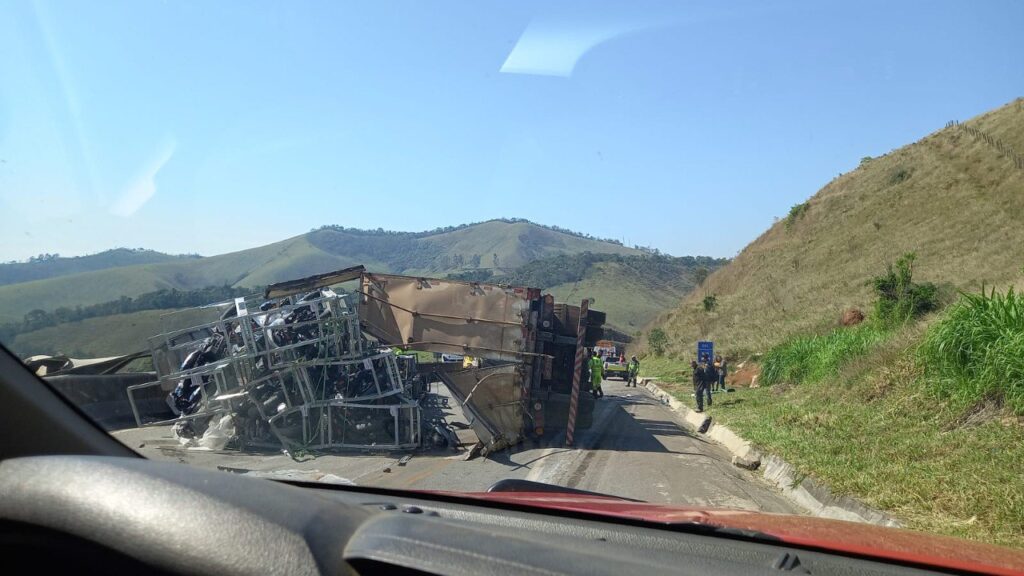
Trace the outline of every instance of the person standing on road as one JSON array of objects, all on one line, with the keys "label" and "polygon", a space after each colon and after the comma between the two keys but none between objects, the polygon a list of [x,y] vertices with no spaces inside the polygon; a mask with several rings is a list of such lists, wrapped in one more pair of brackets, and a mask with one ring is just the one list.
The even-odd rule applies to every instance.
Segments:
[{"label": "person standing on road", "polygon": [[627,367],[627,386],[631,385],[636,388],[640,364],[635,354],[633,355]]},{"label": "person standing on road", "polygon": [[719,378],[717,368],[709,354],[706,358],[706,365],[705,370],[706,384],[705,388],[707,399],[707,405],[710,407],[712,403],[712,391]]},{"label": "person standing on road", "polygon": [[691,361],[692,377],[692,381],[694,388],[694,395],[696,399],[697,413],[703,412],[704,408],[705,383],[704,364],[696,361]]},{"label": "person standing on road", "polygon": [[712,405],[713,401],[712,396],[712,388],[717,381],[718,376],[711,358],[709,354],[704,354],[699,365],[701,369],[701,373],[703,384],[702,391],[706,396],[708,408]]},{"label": "person standing on road", "polygon": [[602,359],[596,350],[595,350],[589,362],[589,366],[592,390],[591,391],[595,398],[604,397],[602,386],[604,366]]}]

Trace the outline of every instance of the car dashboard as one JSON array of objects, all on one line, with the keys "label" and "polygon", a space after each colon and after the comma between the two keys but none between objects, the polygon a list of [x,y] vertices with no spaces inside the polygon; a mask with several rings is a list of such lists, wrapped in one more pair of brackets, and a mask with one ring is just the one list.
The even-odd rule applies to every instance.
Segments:
[{"label": "car dashboard", "polygon": [[301,486],[133,458],[82,456],[39,456],[0,461],[0,548],[8,561],[26,562],[35,571],[67,571],[83,566],[100,573],[263,574],[630,574],[925,574],[921,569],[803,549],[738,533],[719,532],[704,526],[656,525],[473,500],[442,493],[409,493],[358,487]]}]

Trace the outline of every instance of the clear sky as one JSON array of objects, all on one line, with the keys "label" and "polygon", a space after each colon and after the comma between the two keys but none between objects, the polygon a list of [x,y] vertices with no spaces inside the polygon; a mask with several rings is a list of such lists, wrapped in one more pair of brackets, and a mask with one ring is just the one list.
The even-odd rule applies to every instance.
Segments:
[{"label": "clear sky", "polygon": [[1,1],[0,6],[0,261],[48,252],[76,255],[122,246],[211,255],[275,241],[325,224],[415,231],[498,217],[520,217],[681,254],[733,255],[779,217],[867,155],[880,155],[940,128],[950,119],[965,119],[1024,95],[1024,1],[748,2],[395,2]]}]

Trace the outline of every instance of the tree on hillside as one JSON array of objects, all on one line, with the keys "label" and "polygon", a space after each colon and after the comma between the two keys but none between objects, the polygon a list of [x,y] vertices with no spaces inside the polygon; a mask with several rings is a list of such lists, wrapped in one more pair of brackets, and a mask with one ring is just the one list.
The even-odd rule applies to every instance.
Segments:
[{"label": "tree on hillside", "polygon": [[34,309],[24,315],[24,324],[32,330],[44,327],[52,324],[52,320],[46,311],[39,309]]},{"label": "tree on hillside", "polygon": [[694,272],[694,278],[697,285],[700,286],[702,285],[709,275],[709,270],[703,266],[699,266]]},{"label": "tree on hillside", "polygon": [[653,353],[657,356],[662,356],[668,343],[668,338],[665,332],[660,328],[653,328],[648,335],[648,343]]}]

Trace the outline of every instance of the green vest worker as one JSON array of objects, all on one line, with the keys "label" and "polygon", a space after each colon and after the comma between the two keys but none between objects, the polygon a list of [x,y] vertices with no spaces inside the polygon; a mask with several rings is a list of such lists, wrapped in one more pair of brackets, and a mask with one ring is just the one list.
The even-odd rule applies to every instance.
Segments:
[{"label": "green vest worker", "polygon": [[603,379],[603,361],[595,350],[589,361],[588,368],[589,366],[592,388],[592,393],[595,398],[602,397],[604,396],[601,386]]},{"label": "green vest worker", "polygon": [[640,364],[636,356],[632,356],[627,368],[627,372],[628,376],[627,381],[627,385],[628,387],[631,383],[633,387],[636,387]]}]

